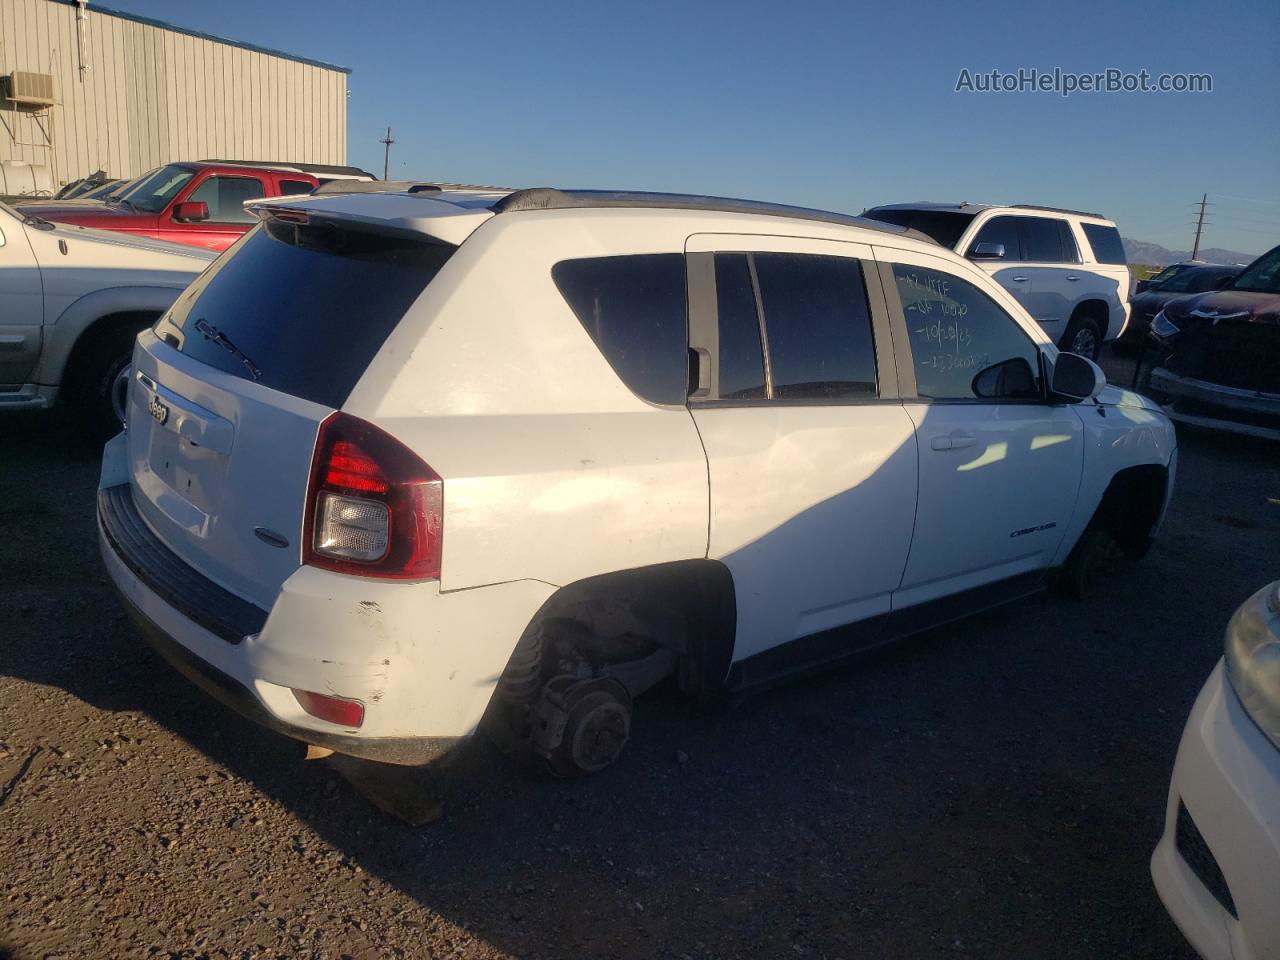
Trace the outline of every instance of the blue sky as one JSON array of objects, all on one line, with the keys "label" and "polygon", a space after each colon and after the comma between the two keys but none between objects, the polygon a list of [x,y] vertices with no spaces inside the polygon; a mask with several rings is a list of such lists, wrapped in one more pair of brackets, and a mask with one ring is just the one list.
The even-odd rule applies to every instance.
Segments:
[{"label": "blue sky", "polygon": [[[349,161],[382,172],[382,130],[393,126],[392,176],[517,185],[616,187],[737,195],[856,212],[877,203],[920,199],[1029,202],[1099,211],[1117,220],[1124,235],[1189,250],[1195,202],[1206,191],[1214,204],[1203,244],[1256,253],[1280,242],[1280,2],[1239,0],[1226,3],[923,3],[771,2],[525,3],[488,0],[450,7],[406,0],[366,2],[225,0],[179,5],[169,0],[107,0],[106,6],[350,67]],[[956,93],[959,73],[1056,67],[1079,74],[1105,70],[1211,73],[1212,93],[998,93]]]}]

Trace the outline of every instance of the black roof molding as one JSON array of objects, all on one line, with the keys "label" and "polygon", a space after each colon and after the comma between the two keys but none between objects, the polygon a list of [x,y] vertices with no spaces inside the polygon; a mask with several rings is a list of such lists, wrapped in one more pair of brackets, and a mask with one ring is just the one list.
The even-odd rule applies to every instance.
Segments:
[{"label": "black roof molding", "polygon": [[936,245],[936,241],[922,233],[914,230],[846,214],[769,202],[701,195],[632,191],[568,190],[542,187],[516,191],[497,201],[491,208],[498,214],[522,211],[558,209],[625,208],[691,210],[775,216],[853,226],[901,236],[906,236]]}]

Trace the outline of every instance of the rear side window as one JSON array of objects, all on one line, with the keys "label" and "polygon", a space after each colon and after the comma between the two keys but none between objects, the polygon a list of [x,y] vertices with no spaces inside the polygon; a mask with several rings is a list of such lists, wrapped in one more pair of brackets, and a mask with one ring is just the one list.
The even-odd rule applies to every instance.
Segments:
[{"label": "rear side window", "polygon": [[747,253],[722,253],[715,256],[715,267],[719,344],[719,398],[723,400],[761,399],[767,396],[761,333]]},{"label": "rear side window", "polygon": [[340,407],[392,330],[455,250],[451,245],[330,227],[269,223],[250,232],[234,249],[219,259],[189,287],[155,328],[159,336],[182,353],[219,370],[329,407]]},{"label": "rear side window", "polygon": [[1011,216],[1000,216],[991,219],[983,225],[969,247],[968,256],[975,257],[978,244],[998,244],[1004,247],[1003,255],[997,257],[984,252],[980,257],[984,260],[1004,260],[1017,261],[1021,259],[1020,239],[1016,218]]},{"label": "rear side window", "polygon": [[1047,263],[1063,262],[1068,259],[1063,246],[1063,237],[1057,224],[1064,222],[1053,219],[1037,217],[1020,217],[1023,232],[1024,260],[1028,262]]},{"label": "rear side window", "polygon": [[279,189],[280,195],[286,196],[297,195],[309,195],[315,188],[311,183],[304,181],[283,179],[279,181]]},{"label": "rear side window", "polygon": [[1110,226],[1082,223],[1081,226],[1097,262],[1109,264],[1123,264],[1127,262],[1121,238],[1117,228]]},{"label": "rear side window", "polygon": [[774,398],[852,398],[877,395],[874,343],[864,281],[859,260],[836,257],[782,253],[755,253],[753,257],[760,292]]},{"label": "rear side window", "polygon": [[687,399],[689,379],[685,264],[683,254],[648,254],[563,260],[552,267],[552,277],[559,291],[619,377],[635,394],[653,403],[683,405]]}]

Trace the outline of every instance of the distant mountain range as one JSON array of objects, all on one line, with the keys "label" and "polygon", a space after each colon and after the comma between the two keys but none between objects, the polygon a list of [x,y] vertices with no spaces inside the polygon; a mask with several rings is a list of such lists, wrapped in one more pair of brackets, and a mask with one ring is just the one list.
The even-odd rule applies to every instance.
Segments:
[{"label": "distant mountain range", "polygon": [[[1158,244],[1127,238],[1122,238],[1127,261],[1131,264],[1146,264],[1160,266],[1191,259],[1191,251],[1173,251]],[[1214,263],[1231,264],[1248,264],[1257,258],[1258,254],[1250,254],[1218,248],[1202,248],[1199,252],[1199,259]]]}]

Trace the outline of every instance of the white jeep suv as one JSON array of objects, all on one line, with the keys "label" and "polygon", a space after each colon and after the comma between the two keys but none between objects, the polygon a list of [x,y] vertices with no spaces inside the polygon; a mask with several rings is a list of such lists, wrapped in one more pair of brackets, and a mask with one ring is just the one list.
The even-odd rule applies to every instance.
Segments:
[{"label": "white jeep suv", "polygon": [[1055,342],[1065,349],[1095,360],[1103,342],[1118,338],[1128,320],[1131,280],[1120,235],[1114,223],[1097,214],[1028,205],[953,204],[919,203],[882,206],[865,211],[864,217],[917,230],[972,260],[1015,297]]},{"label": "white jeep suv", "polygon": [[746,689],[1038,589],[1052,571],[1088,564],[1077,544],[1108,536],[1139,557],[1156,531],[1174,477],[1175,437],[1170,422],[1148,400],[1105,386],[1095,364],[1056,349],[1014,299],[966,260],[902,229],[836,214],[705,197],[535,189],[509,193],[434,191],[277,199],[256,205],[263,222],[213,265],[136,344],[127,431],[107,444],[98,499],[101,551],[110,574],[143,631],[171,662],[209,691],[269,726],[315,746],[398,763],[424,763],[447,755],[482,723],[566,775],[599,769],[616,758],[630,732],[632,698],[669,675],[693,695]]}]

